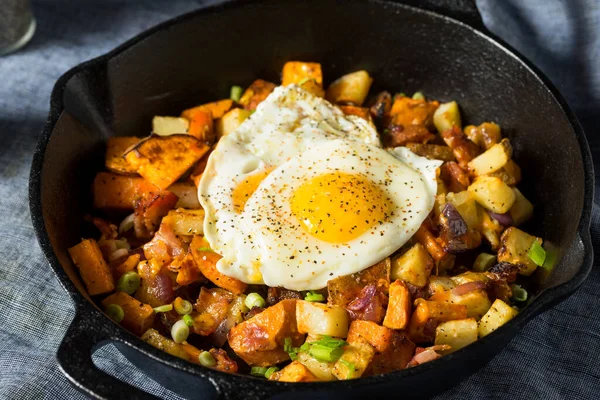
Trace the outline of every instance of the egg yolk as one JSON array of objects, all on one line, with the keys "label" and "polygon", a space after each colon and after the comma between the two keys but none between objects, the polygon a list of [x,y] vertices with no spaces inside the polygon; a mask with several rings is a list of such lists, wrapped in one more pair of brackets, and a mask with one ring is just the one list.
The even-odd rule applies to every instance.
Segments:
[{"label": "egg yolk", "polygon": [[310,234],[319,239],[331,243],[343,243],[355,239],[376,225],[384,221],[391,204],[382,189],[363,175],[351,174],[338,172],[334,173],[323,174],[303,183],[295,192],[291,200],[291,209],[302,225]]},{"label": "egg yolk", "polygon": [[248,176],[241,182],[238,185],[233,191],[232,196],[233,204],[234,208],[237,213],[241,213],[242,212],[247,201],[257,189],[262,181],[266,178],[271,171],[271,169],[268,169],[249,176]]}]

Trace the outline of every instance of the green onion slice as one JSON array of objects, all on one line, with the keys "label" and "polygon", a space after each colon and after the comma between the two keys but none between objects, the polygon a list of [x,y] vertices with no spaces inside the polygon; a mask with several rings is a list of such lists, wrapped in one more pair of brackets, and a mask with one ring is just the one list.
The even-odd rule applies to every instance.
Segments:
[{"label": "green onion slice", "polygon": [[330,336],[324,335],[317,340],[309,343],[312,344],[321,345],[326,347],[335,348],[346,346],[349,345],[347,344],[349,343],[342,339],[337,338],[333,338]]},{"label": "green onion slice", "polygon": [[346,378],[347,379],[351,379],[356,371],[356,369],[355,364],[347,361],[341,358],[338,361],[344,365],[348,368],[348,372]]},{"label": "green onion slice", "polygon": [[311,291],[309,291],[305,296],[305,301],[314,302],[318,302],[323,301],[326,299],[325,298],[322,294]]},{"label": "green onion slice", "polygon": [[179,320],[172,326],[171,333],[172,339],[177,343],[181,343],[188,339],[189,333],[189,328],[183,320]]},{"label": "green onion slice", "polygon": [[118,323],[119,323],[123,320],[124,316],[124,312],[121,306],[120,306],[116,304],[109,304],[106,308],[105,312],[111,319]]},{"label": "green onion slice", "polygon": [[543,266],[544,262],[546,258],[546,252],[541,245],[537,240],[535,240],[529,250],[528,253],[529,258],[538,266]]},{"label": "green onion slice", "polygon": [[194,324],[194,320],[190,315],[186,314],[187,315],[184,315],[182,319],[184,322],[188,327],[192,327]]},{"label": "green onion slice", "polygon": [[212,354],[208,351],[204,351],[199,354],[198,359],[200,364],[206,367],[212,367],[216,365],[216,360]]},{"label": "green onion slice", "polygon": [[336,362],[342,355],[344,350],[340,347],[336,348],[326,347],[327,346],[312,344],[309,350],[309,354],[314,358],[319,361],[328,362]]},{"label": "green onion slice", "polygon": [[176,299],[173,304],[175,309],[178,314],[183,315],[190,314],[193,310],[193,305],[189,301],[182,299]]},{"label": "green onion slice", "polygon": [[154,307],[153,309],[156,313],[167,312],[171,311],[173,309],[173,305],[171,304],[167,304],[162,306]]},{"label": "green onion slice", "polygon": [[214,252],[214,250],[213,250],[209,247],[201,247],[197,249],[198,251],[209,252]]},{"label": "green onion slice", "polygon": [[413,94],[412,99],[417,100],[425,100],[425,97],[423,93],[419,91],[418,91]]},{"label": "green onion slice", "polygon": [[528,296],[528,292],[518,284],[513,284],[511,285],[512,293],[512,299],[518,302],[523,302],[527,300]]},{"label": "green onion slice", "polygon": [[260,294],[256,293],[252,293],[248,294],[244,302],[245,304],[250,310],[255,307],[263,307],[267,304],[266,303],[264,299]]},{"label": "green onion slice", "polygon": [[232,86],[230,90],[230,98],[235,101],[238,102],[240,101],[242,95],[243,89],[239,86]]},{"label": "green onion slice", "polygon": [[279,368],[275,366],[271,366],[273,367],[269,367],[264,374],[265,378],[269,379],[273,373],[277,372],[279,369]]},{"label": "green onion slice", "polygon": [[251,370],[250,374],[254,376],[264,377],[268,369],[269,368],[263,367],[252,367]]},{"label": "green onion slice", "polygon": [[473,270],[477,272],[484,272],[488,270],[495,264],[496,260],[496,256],[491,254],[485,253],[480,253],[477,257],[475,261],[473,266]]},{"label": "green onion slice", "polygon": [[130,295],[133,295],[139,287],[141,281],[140,277],[138,273],[134,271],[128,271],[122,275],[119,279],[117,283],[117,290],[124,292]]}]

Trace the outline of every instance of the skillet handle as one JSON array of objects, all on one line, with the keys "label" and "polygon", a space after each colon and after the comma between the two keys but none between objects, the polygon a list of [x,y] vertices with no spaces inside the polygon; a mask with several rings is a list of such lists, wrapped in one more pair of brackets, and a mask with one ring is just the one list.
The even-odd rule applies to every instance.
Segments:
[{"label": "skillet handle", "polygon": [[59,367],[72,384],[86,394],[99,399],[108,399],[117,397],[131,399],[157,399],[157,397],[132,386],[104,372],[95,366],[92,360],[92,354],[98,347],[112,340],[112,333],[100,331],[89,327],[97,327],[88,312],[77,312],[75,317],[68,329],[58,349],[57,358]]},{"label": "skillet handle", "polygon": [[394,0],[394,2],[437,13],[457,20],[479,30],[486,30],[484,23],[474,0]]}]

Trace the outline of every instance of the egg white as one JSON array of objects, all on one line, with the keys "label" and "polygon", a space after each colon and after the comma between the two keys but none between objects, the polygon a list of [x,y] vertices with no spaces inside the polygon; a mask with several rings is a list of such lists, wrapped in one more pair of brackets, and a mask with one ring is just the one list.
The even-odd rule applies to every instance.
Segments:
[{"label": "egg white", "polygon": [[[297,290],[319,289],[326,286],[328,280],[365,269],[389,255],[409,240],[432,209],[437,188],[435,173],[441,162],[419,157],[405,148],[383,150],[375,129],[361,119],[344,116],[342,112],[328,102],[293,85],[277,88],[237,130],[221,139],[210,157],[198,189],[199,200],[206,212],[204,234],[213,249],[224,257],[216,265],[220,272],[248,283],[260,283]],[[392,201],[393,215],[354,240],[341,244],[324,242],[307,233],[291,211],[290,200],[298,187],[311,178],[336,171],[364,175],[381,188]],[[233,190],[249,176],[267,170],[271,171],[248,200],[242,212],[236,212],[232,195]]]}]

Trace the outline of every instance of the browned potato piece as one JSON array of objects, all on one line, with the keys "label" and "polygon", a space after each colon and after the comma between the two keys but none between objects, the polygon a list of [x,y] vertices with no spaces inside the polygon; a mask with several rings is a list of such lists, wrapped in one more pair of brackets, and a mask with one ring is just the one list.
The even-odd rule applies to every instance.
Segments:
[{"label": "browned potato piece", "polygon": [[435,262],[439,269],[444,269],[449,267],[453,264],[454,256],[443,249],[441,245],[437,242],[436,238],[428,227],[424,222],[415,234],[416,240],[423,245]]},{"label": "browned potato piece", "polygon": [[200,110],[203,111],[209,111],[211,114],[213,119],[217,119],[222,117],[226,113],[233,107],[233,100],[229,99],[225,99],[213,102],[204,104],[191,108],[187,109],[182,112],[181,117],[191,120],[196,111]]},{"label": "browned potato piece", "polygon": [[220,119],[216,120],[215,127],[215,131],[218,138],[220,138],[236,130],[252,113],[252,111],[238,108],[235,108],[228,112]]},{"label": "browned potato piece", "polygon": [[300,87],[306,91],[318,97],[323,98],[325,97],[325,92],[321,85],[314,79],[307,79],[298,84]]},{"label": "browned potato piece", "polygon": [[267,98],[270,93],[274,90],[276,86],[275,84],[261,79],[257,79],[247,88],[240,99],[239,103],[247,110],[256,110],[258,104]]},{"label": "browned potato piece", "polygon": [[138,143],[141,139],[137,137],[112,137],[108,139],[105,160],[105,165],[107,169],[113,172],[124,174],[136,174],[136,169],[128,163],[124,156],[125,152],[132,146]]},{"label": "browned potato piece", "polygon": [[228,290],[236,294],[243,294],[247,287],[247,284],[237,279],[225,275],[217,270],[216,265],[221,256],[211,250],[207,241],[202,236],[194,236],[190,244],[190,248],[195,261],[202,274],[217,286]]},{"label": "browned potato piece", "polygon": [[179,208],[178,209],[169,211],[169,213],[163,219],[163,223],[169,224],[175,234],[180,236],[191,235],[203,235],[203,225],[205,213],[203,209],[194,210],[190,210]]},{"label": "browned potato piece", "polygon": [[529,276],[537,269],[537,265],[535,263],[528,255],[529,250],[536,240],[541,246],[542,242],[542,239],[528,234],[521,230],[515,227],[510,227],[504,231],[501,237],[501,246],[498,252],[498,262],[505,262],[524,266],[520,269],[519,273],[523,275]]},{"label": "browned potato piece", "polygon": [[500,128],[496,123],[485,122],[480,125],[476,127],[472,125],[465,127],[464,131],[466,135],[472,142],[476,144],[480,147],[484,149],[488,149],[495,144],[500,142],[501,138],[501,132]]},{"label": "browned potato piece", "polygon": [[232,328],[229,332],[228,338],[229,344],[236,354],[250,365],[255,366],[271,366],[289,359],[288,353],[284,351],[283,346],[286,338],[291,338],[293,347],[303,344],[304,335],[297,332],[296,319],[296,300],[288,299],[280,302]]},{"label": "browned potato piece", "polygon": [[323,79],[320,63],[292,61],[285,64],[282,71],[282,86],[286,86],[292,84],[300,84],[307,80],[314,79],[322,87]]},{"label": "browned potato piece", "polygon": [[134,202],[145,194],[149,193],[158,192],[159,188],[143,178],[135,176],[127,176],[106,172],[99,172],[94,179],[93,187],[94,207],[101,209],[122,211],[129,210],[133,210]]},{"label": "browned potato piece", "polygon": [[389,258],[387,258],[373,266],[354,274],[338,277],[327,282],[328,294],[328,304],[333,305],[337,305],[345,308],[350,303],[357,298],[363,288],[371,283],[383,288],[386,292],[389,285],[391,262]]},{"label": "browned potato piece", "polygon": [[416,154],[427,158],[432,159],[446,161],[454,161],[455,159],[454,155],[452,151],[448,146],[442,145],[431,144],[415,143],[407,143],[406,147]]},{"label": "browned potato piece", "polygon": [[344,352],[340,358],[335,364],[333,368],[333,375],[340,380],[355,379],[361,377],[375,356],[375,348],[363,337],[359,335],[355,335],[352,342],[349,342],[349,345],[345,347]]},{"label": "browned potato piece", "polygon": [[411,296],[409,290],[404,282],[400,280],[396,280],[389,286],[389,301],[383,325],[391,329],[403,330],[407,326],[412,308]]},{"label": "browned potato piece", "polygon": [[399,279],[409,283],[417,287],[422,287],[426,285],[429,276],[434,265],[432,258],[421,243],[416,243],[402,255],[392,260],[391,271],[391,279],[395,280]]},{"label": "browned potato piece", "polygon": [[142,303],[136,299],[123,292],[117,292],[105,298],[102,302],[104,308],[111,304],[119,305],[124,310],[124,316],[121,325],[138,336],[140,336],[150,328],[154,322],[155,314],[154,310],[150,305]]},{"label": "browned potato piece", "polygon": [[416,343],[433,342],[435,334],[435,328],[439,322],[461,319],[467,318],[467,307],[463,305],[454,304],[436,301],[427,301],[420,298],[414,301],[416,307],[413,313],[409,324],[408,331],[410,339]]},{"label": "browned potato piece", "polygon": [[468,188],[476,202],[485,208],[495,213],[502,214],[508,212],[514,203],[516,198],[516,196],[512,189],[499,178],[488,176],[478,176]]},{"label": "browned potato piece", "polygon": [[335,104],[353,104],[358,106],[362,105],[368,93],[373,80],[369,75],[367,71],[362,70],[344,75],[332,83],[328,88],[326,94],[326,99]]},{"label": "browned potato piece", "polygon": [[209,146],[200,142],[198,139],[190,135],[179,135],[161,136],[153,135],[148,138],[143,140],[139,143],[126,154],[126,159],[137,171],[141,176],[161,189],[165,189],[175,182],[209,150]]},{"label": "browned potato piece", "polygon": [[298,361],[293,361],[281,370],[274,373],[269,377],[269,380],[284,382],[310,382],[317,381],[317,379],[310,370]]},{"label": "browned potato piece", "polygon": [[517,163],[511,159],[500,169],[488,175],[497,177],[501,179],[506,184],[510,186],[517,185],[521,180],[521,170]]},{"label": "browned potato piece", "polygon": [[512,147],[509,140],[505,138],[500,141],[500,143],[494,144],[483,153],[471,160],[468,164],[469,171],[470,171],[476,176],[493,173],[504,167],[508,162],[512,156]]},{"label": "browned potato piece", "polygon": [[99,294],[109,293],[114,290],[115,286],[112,274],[110,269],[103,257],[97,242],[93,239],[84,239],[78,244],[72,247],[68,250],[73,262],[77,267],[86,286],[88,294],[92,296]]}]

